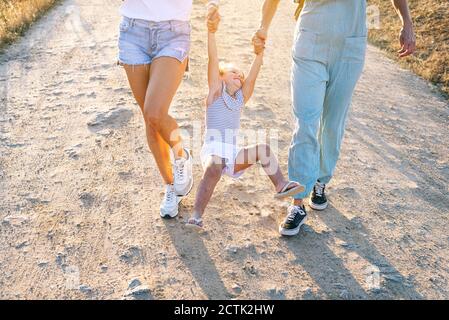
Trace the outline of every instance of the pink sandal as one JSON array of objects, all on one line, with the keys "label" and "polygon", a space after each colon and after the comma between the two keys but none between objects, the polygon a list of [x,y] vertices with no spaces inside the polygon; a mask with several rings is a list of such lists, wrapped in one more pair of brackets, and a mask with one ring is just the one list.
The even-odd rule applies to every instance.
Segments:
[{"label": "pink sandal", "polygon": [[193,229],[202,230],[203,226],[203,222],[201,218],[197,219],[197,218],[190,217],[192,218],[189,218],[186,224],[186,227],[193,228]]},{"label": "pink sandal", "polygon": [[274,195],[274,198],[279,199],[281,199],[286,197],[293,196],[305,190],[305,187],[300,184],[297,182],[293,181],[289,181],[282,189],[282,190]]}]

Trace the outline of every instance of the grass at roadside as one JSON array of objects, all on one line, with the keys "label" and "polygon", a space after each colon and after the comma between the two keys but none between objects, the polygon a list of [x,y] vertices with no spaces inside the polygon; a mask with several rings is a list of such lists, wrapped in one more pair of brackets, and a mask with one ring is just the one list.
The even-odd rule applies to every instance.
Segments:
[{"label": "grass at roadside", "polygon": [[449,97],[449,1],[445,0],[409,0],[409,2],[412,13],[417,39],[417,51],[414,56],[404,59],[397,59],[396,51],[399,49],[399,41],[400,21],[390,1],[388,0],[368,0],[368,5],[376,5],[380,11],[380,29],[371,29],[369,35],[370,42],[386,51],[388,55],[398,60],[401,65],[412,70],[412,71],[435,84]]},{"label": "grass at roadside", "polygon": [[[389,56],[399,61],[401,65],[412,70],[412,71],[435,84],[449,97],[449,0],[409,0],[416,31],[418,50],[414,56],[403,59],[397,59],[396,51],[399,49],[398,36],[400,28],[400,21],[389,0],[368,0],[368,5],[376,5],[380,12],[380,29],[371,29],[369,35],[370,42],[386,51]],[[30,25],[60,0],[0,0],[0,47],[15,40],[27,30]]]},{"label": "grass at roadside", "polygon": [[55,4],[60,0],[0,0],[0,47],[15,40],[27,30],[32,23],[40,17]]}]

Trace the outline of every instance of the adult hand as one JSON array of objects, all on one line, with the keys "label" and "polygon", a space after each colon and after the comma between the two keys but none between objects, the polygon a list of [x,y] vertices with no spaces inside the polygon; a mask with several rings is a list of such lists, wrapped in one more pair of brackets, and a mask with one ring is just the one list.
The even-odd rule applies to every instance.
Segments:
[{"label": "adult hand", "polygon": [[400,58],[408,56],[412,54],[416,51],[416,38],[413,30],[413,26],[410,24],[406,24],[408,25],[404,25],[402,29],[401,29],[399,41],[400,41],[401,48],[398,52]]},{"label": "adult hand", "polygon": [[265,45],[267,37],[267,32],[265,29],[261,28],[253,35],[252,41],[254,48],[254,52],[255,54],[259,54],[262,53],[265,48]]},{"label": "adult hand", "polygon": [[208,31],[212,33],[214,33],[217,31],[220,20],[220,16],[218,11],[218,7],[213,5],[211,6],[209,6],[207,14],[207,23]]}]

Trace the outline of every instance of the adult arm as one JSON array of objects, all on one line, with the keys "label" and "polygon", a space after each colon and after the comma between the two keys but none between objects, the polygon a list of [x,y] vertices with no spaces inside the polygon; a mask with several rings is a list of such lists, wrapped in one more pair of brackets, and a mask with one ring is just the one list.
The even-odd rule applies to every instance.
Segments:
[{"label": "adult arm", "polygon": [[259,29],[254,35],[252,40],[254,47],[254,53],[258,54],[263,51],[268,34],[268,31],[271,24],[273,18],[277,10],[280,0],[265,0],[262,7],[262,15]]},{"label": "adult arm", "polygon": [[400,41],[401,49],[398,51],[399,57],[405,57],[414,53],[416,49],[416,40],[413,28],[413,24],[407,0],[392,0],[392,3],[401,20],[402,24],[400,35]]}]

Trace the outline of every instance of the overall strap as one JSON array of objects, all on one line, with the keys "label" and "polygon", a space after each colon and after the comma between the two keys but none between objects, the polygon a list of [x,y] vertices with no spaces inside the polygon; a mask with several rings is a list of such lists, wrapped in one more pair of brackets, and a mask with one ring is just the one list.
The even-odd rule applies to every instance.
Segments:
[{"label": "overall strap", "polygon": [[295,11],[295,15],[294,13],[295,19],[295,20],[299,20],[298,19],[302,10],[304,6],[305,0],[296,0],[294,1],[298,3],[298,6],[296,10]]}]

